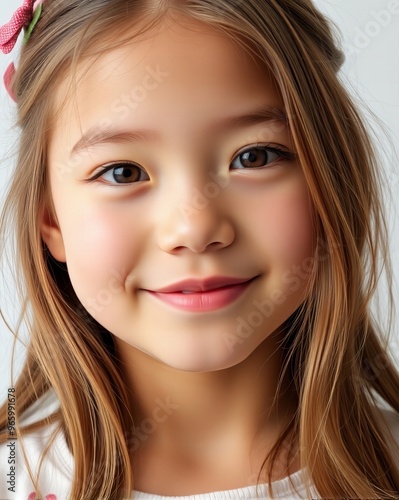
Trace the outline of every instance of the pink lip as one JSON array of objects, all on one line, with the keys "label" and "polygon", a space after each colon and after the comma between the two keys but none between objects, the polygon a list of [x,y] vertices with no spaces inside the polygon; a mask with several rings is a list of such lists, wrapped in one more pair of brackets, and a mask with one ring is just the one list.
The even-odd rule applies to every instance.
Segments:
[{"label": "pink lip", "polygon": [[183,280],[174,284],[152,291],[160,293],[179,292],[185,291],[198,292],[203,292],[218,288],[224,287],[230,285],[234,285],[243,283],[248,281],[253,278],[241,278],[219,276],[211,277],[201,280],[191,279]]},{"label": "pink lip", "polygon": [[[255,278],[243,278],[215,277],[204,280],[185,280],[155,291],[147,290],[150,294],[163,302],[182,310],[194,312],[203,312],[217,310],[230,304],[240,297],[249,286]],[[192,292],[194,293],[183,293],[183,290]]]}]

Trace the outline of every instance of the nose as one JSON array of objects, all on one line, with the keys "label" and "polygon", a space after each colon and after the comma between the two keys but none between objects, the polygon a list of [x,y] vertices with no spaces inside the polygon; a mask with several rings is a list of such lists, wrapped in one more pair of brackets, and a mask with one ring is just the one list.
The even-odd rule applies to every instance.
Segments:
[{"label": "nose", "polygon": [[188,250],[194,253],[202,253],[206,251],[213,251],[222,249],[231,245],[235,238],[235,232],[233,223],[226,212],[226,203],[222,207],[221,200],[211,199],[207,199],[206,196],[201,196],[201,203],[196,203],[194,198],[187,202],[180,201],[177,197],[168,204],[168,208],[163,208],[163,215],[159,221],[157,235],[158,245],[163,251],[174,254],[177,254]]}]

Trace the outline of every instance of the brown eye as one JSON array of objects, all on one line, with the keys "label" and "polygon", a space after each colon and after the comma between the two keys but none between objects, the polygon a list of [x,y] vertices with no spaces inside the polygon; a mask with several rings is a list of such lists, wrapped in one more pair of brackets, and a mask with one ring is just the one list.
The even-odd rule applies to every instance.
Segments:
[{"label": "brown eye", "polygon": [[119,183],[124,183],[135,182],[140,180],[141,175],[141,171],[138,167],[129,165],[121,166],[111,169],[112,176],[115,181]]},{"label": "brown eye", "polygon": [[118,162],[104,167],[104,168],[101,172],[97,173],[93,180],[101,178],[110,184],[129,184],[145,180],[149,180],[148,174],[139,166],[130,162]]},{"label": "brown eye", "polygon": [[293,159],[293,153],[276,148],[266,147],[251,147],[240,153],[233,161],[232,166],[237,169],[259,169],[264,168],[270,164],[281,159]]}]

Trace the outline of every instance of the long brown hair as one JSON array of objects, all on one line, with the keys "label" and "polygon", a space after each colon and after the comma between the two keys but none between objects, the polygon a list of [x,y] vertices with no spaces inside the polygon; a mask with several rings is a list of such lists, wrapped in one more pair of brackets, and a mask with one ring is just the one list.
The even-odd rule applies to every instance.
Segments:
[{"label": "long brown hair", "polygon": [[[40,211],[49,198],[46,146],[56,112],[63,106],[52,99],[61,81],[72,75],[83,58],[92,57],[137,37],[176,12],[211,25],[242,43],[247,51],[271,69],[281,92],[293,139],[313,202],[318,243],[327,250],[328,259],[315,254],[309,297],[287,322],[287,356],[284,371],[289,370],[297,394],[298,411],[263,462],[270,479],[277,454],[288,434],[299,444],[300,462],[322,498],[397,498],[399,494],[399,473],[381,417],[376,405],[378,396],[399,413],[399,376],[389,356],[384,334],[369,309],[383,267],[387,271],[389,300],[393,299],[386,224],[382,206],[382,186],[378,163],[365,124],[337,75],[343,60],[329,24],[309,0],[89,0],[45,0],[42,17],[22,52],[14,84],[18,105],[18,123],[21,132],[17,166],[2,215],[2,231],[15,226],[17,283],[22,283],[23,297],[22,317],[30,334],[26,363],[15,385],[18,437],[52,422],[57,422],[75,459],[75,471],[70,498],[97,498],[118,499],[130,496],[134,484],[127,437],[132,424],[127,392],[120,373],[111,334],[103,329],[81,306],[70,283],[66,266],[54,260],[41,239],[39,223]],[[22,428],[18,423],[24,412],[52,387],[60,402],[60,409],[49,417]],[[0,442],[6,441],[6,404],[0,408]],[[115,33],[125,35],[115,41]]]}]

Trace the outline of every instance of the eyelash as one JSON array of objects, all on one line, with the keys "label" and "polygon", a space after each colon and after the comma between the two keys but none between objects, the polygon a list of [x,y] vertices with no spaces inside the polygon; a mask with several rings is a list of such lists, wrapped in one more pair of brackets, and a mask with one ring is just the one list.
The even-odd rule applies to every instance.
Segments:
[{"label": "eyelash", "polygon": [[[280,147],[273,145],[274,146],[269,145],[255,144],[255,145],[247,147],[236,154],[232,162],[232,163],[242,155],[253,150],[266,150],[268,155],[273,154],[277,155],[280,158],[269,163],[265,166],[257,167],[241,167],[236,170],[260,170],[268,168],[268,165],[282,161],[283,160],[292,161],[298,156],[294,153],[280,148]],[[116,161],[103,166],[96,174],[87,180],[89,182],[93,182],[100,178],[109,171],[123,168],[123,166],[127,166],[131,168],[136,168],[141,171],[140,178],[145,172],[143,168],[133,162],[127,160],[125,161]],[[130,185],[145,180],[150,180],[148,179],[139,179],[133,182],[111,184],[107,181],[104,183],[114,186]]]},{"label": "eyelash", "polygon": [[[100,178],[109,171],[120,169],[124,168],[126,166],[130,168],[135,169],[134,168],[140,171],[140,177],[142,177],[142,174],[145,173],[144,169],[138,165],[128,160],[123,161],[115,161],[103,166],[100,171],[99,171],[93,176],[86,181],[93,182]],[[123,185],[128,185],[136,183],[139,181],[147,180],[149,179],[139,179],[134,182],[128,183],[120,183],[112,184],[107,181],[106,183],[112,186]]]},{"label": "eyelash", "polygon": [[[245,153],[255,149],[256,150],[265,150],[268,154],[272,153],[277,155],[280,158],[271,162],[268,165],[285,160],[292,161],[298,156],[294,153],[283,149],[276,145],[272,145],[256,144],[252,146],[246,147],[238,152],[234,157],[233,161],[241,156]],[[262,166],[260,167],[249,167],[245,168],[245,167],[238,169],[241,170],[261,170],[269,167],[266,166]]]}]

